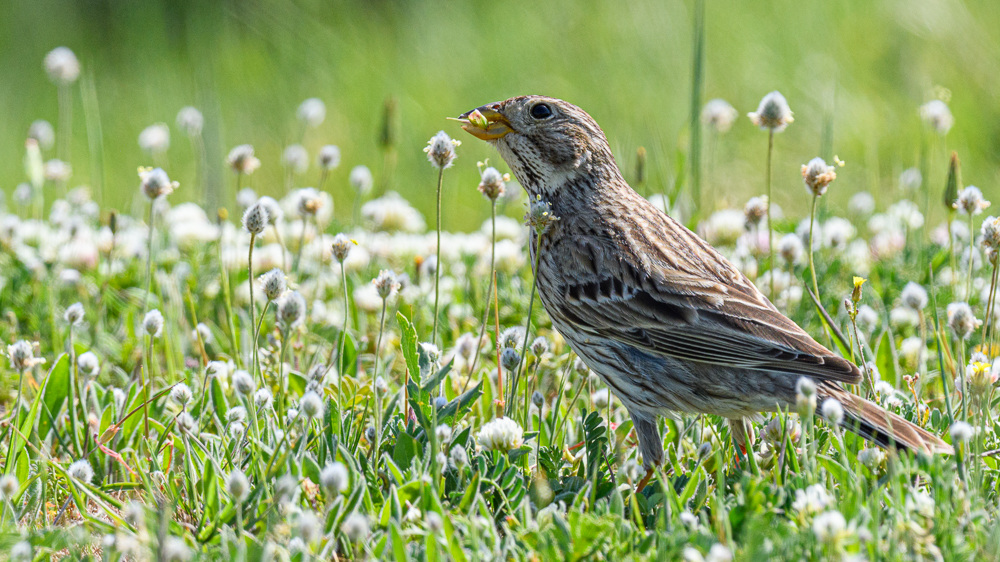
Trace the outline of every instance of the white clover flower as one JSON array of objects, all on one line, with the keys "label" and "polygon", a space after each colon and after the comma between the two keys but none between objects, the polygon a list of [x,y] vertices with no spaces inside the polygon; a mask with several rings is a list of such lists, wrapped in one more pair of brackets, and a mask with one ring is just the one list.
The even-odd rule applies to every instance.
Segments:
[{"label": "white clover flower", "polygon": [[266,388],[260,388],[254,394],[254,405],[260,410],[267,410],[272,406],[273,400],[273,396],[270,390]]},{"label": "white clover flower", "polygon": [[320,484],[331,494],[335,495],[347,489],[349,482],[349,474],[345,464],[338,462],[334,462],[325,466],[320,473]]},{"label": "white clover flower", "polygon": [[305,320],[307,306],[304,297],[296,291],[290,291],[285,293],[277,302],[277,313],[279,324],[286,330],[296,327]]},{"label": "white clover flower", "polygon": [[170,142],[170,132],[168,126],[163,123],[156,123],[145,128],[138,136],[138,146],[145,152],[152,155],[164,153],[169,148]]},{"label": "white clover flower", "polygon": [[363,195],[369,192],[373,188],[374,181],[372,173],[368,167],[363,165],[358,165],[353,168],[349,175],[349,182],[358,193]]},{"label": "white clover flower", "polygon": [[747,227],[757,227],[766,215],[768,207],[768,200],[766,196],[756,196],[749,199],[744,207],[744,214]]},{"label": "white clover flower", "polygon": [[34,559],[32,545],[26,540],[21,540],[13,545],[9,553],[10,559],[13,562],[30,562]]},{"label": "white clover flower", "polygon": [[370,525],[367,516],[358,512],[354,512],[345,518],[341,526],[341,530],[351,543],[356,543],[368,536],[370,529]]},{"label": "white clover flower", "polygon": [[543,236],[560,218],[553,213],[551,203],[541,198],[541,195],[536,195],[535,199],[531,200],[528,210],[524,218],[526,224],[529,228],[533,229],[537,236]]},{"label": "white clover flower", "polygon": [[954,123],[954,118],[949,108],[945,102],[940,100],[933,100],[921,106],[919,112],[921,117],[927,125],[934,129],[939,135],[946,135]]},{"label": "white clover flower", "polygon": [[304,394],[299,403],[300,409],[305,416],[310,419],[317,418],[323,415],[324,409],[324,405],[320,396],[315,392],[310,391]]},{"label": "white clover flower", "polygon": [[93,377],[99,373],[100,369],[100,362],[98,356],[91,351],[87,351],[80,355],[77,360],[77,364],[80,371],[85,375]]},{"label": "white clover flower", "polygon": [[258,202],[248,208],[245,212],[242,218],[242,225],[245,231],[255,236],[261,234],[269,224],[268,212],[265,206]]},{"label": "white clover flower", "polygon": [[484,450],[506,452],[510,450],[519,448],[523,443],[523,430],[513,419],[504,417],[492,420],[483,425],[477,436],[477,441]]},{"label": "white clover flower", "polygon": [[139,173],[140,181],[140,188],[147,198],[153,200],[170,194],[177,188],[179,184],[171,181],[165,171],[161,168],[155,168],[153,169],[140,169]]},{"label": "white clover flower", "polygon": [[93,470],[90,464],[87,460],[79,460],[74,462],[68,467],[67,472],[74,479],[84,483],[89,483],[93,480],[94,474]]},{"label": "white clover flower", "polygon": [[950,434],[953,441],[956,445],[966,443],[971,439],[974,434],[974,430],[971,425],[963,421],[955,421],[950,428]]},{"label": "white clover flower", "polygon": [[416,233],[425,230],[425,222],[422,215],[397,193],[390,191],[381,197],[367,202],[361,207],[361,215],[371,226],[375,231],[401,232]]},{"label": "white clover flower", "polygon": [[424,150],[427,155],[429,162],[435,167],[441,169],[446,169],[452,166],[456,157],[455,148],[461,144],[460,141],[452,139],[443,131],[440,131],[428,141],[428,145]]},{"label": "white clover flower", "polygon": [[178,429],[185,434],[189,434],[197,427],[197,423],[193,416],[186,410],[176,416],[175,423]]},{"label": "white clover flower", "polygon": [[69,48],[60,46],[54,49],[47,54],[44,59],[44,67],[51,81],[58,85],[65,85],[73,83],[78,79],[80,72],[80,64],[75,54]]},{"label": "white clover flower", "polygon": [[728,246],[736,242],[744,234],[744,217],[741,211],[734,209],[724,209],[714,213],[704,222],[699,226],[700,233],[712,246]]},{"label": "white clover flower", "polygon": [[976,318],[970,306],[964,302],[953,302],[948,305],[946,310],[949,325],[959,338],[965,339],[982,324],[982,321]]},{"label": "white clover flower", "polygon": [[468,465],[468,454],[464,447],[452,447],[449,453],[449,459],[451,466],[460,470]]},{"label": "white clover flower", "polygon": [[27,138],[36,140],[39,146],[45,150],[49,149],[54,145],[55,139],[55,134],[52,124],[45,120],[36,120],[29,126]]},{"label": "white clover flower", "polygon": [[830,424],[838,427],[844,418],[844,411],[840,402],[833,398],[828,398],[822,403],[821,410],[823,418]]},{"label": "white clover flower", "polygon": [[728,131],[739,115],[738,111],[726,101],[721,99],[712,99],[705,104],[700,115],[701,121],[704,125],[709,126],[718,133],[724,133]]},{"label": "white clover flower", "polygon": [[790,233],[784,235],[779,241],[777,247],[779,254],[786,264],[793,265],[800,261],[804,253],[804,245],[801,239],[796,234]]},{"label": "white clover flower", "polygon": [[818,540],[822,542],[836,542],[840,538],[847,528],[847,523],[843,515],[838,510],[830,510],[819,515],[813,520],[812,529]]},{"label": "white clover flower", "polygon": [[247,414],[246,409],[242,406],[236,406],[229,409],[226,414],[226,424],[243,424],[246,420]]},{"label": "white clover flower", "polygon": [[184,383],[178,383],[171,389],[170,396],[172,401],[183,407],[187,406],[193,398],[193,393],[188,385]]},{"label": "white clover flower", "polygon": [[65,321],[71,326],[77,326],[82,320],[85,312],[82,303],[76,302],[65,309],[64,317]]},{"label": "white clover flower", "polygon": [[192,331],[191,336],[192,340],[196,342],[200,339],[202,343],[207,345],[212,343],[213,339],[213,334],[210,328],[205,324],[200,321]]},{"label": "white clover flower", "polygon": [[146,334],[154,338],[158,338],[162,332],[164,324],[164,318],[161,312],[157,309],[153,309],[146,314],[143,321],[143,328]]},{"label": "white clover flower", "polygon": [[338,233],[334,238],[331,247],[331,251],[333,256],[338,262],[343,263],[349,254],[352,247],[356,243],[343,233]]},{"label": "white clover flower", "polygon": [[0,478],[0,500],[5,501],[11,501],[20,488],[20,484],[16,476],[12,475],[5,475]]},{"label": "white clover flower", "polygon": [[804,489],[799,489],[795,490],[796,497],[792,504],[792,509],[796,512],[803,515],[811,515],[821,512],[833,503],[833,498],[821,484],[814,484]]},{"label": "white clover flower", "polygon": [[607,408],[611,400],[610,392],[608,388],[601,388],[594,392],[591,397],[594,407],[598,409],[603,409]]},{"label": "white clover flower", "polygon": [[310,187],[298,189],[294,195],[296,203],[296,207],[300,217],[315,216],[324,203],[323,198],[317,189]]},{"label": "white clover flower", "polygon": [[905,191],[913,192],[918,190],[922,183],[922,174],[918,168],[911,167],[902,172],[899,177],[899,186]]},{"label": "white clover flower", "polygon": [[929,300],[927,291],[920,285],[910,280],[901,292],[901,302],[907,307],[915,311],[921,311],[927,307]]},{"label": "white clover flower", "polygon": [[230,150],[226,160],[227,164],[235,173],[248,175],[253,173],[260,166],[260,162],[254,155],[254,149],[252,145],[246,144],[236,146]]},{"label": "white clover flower", "polygon": [[276,301],[287,289],[286,277],[283,271],[275,267],[258,278],[263,288],[264,294],[269,301]]},{"label": "white clover flower", "polygon": [[733,554],[731,550],[725,546],[719,543],[715,543],[710,549],[705,559],[705,562],[732,562],[733,558]]},{"label": "white clover flower", "polygon": [[56,182],[65,182],[72,176],[72,168],[70,164],[58,159],[50,159],[44,163],[43,175],[46,180]]},{"label": "white clover flower", "polygon": [[256,384],[253,378],[247,370],[237,369],[232,376],[232,385],[236,392],[245,396],[249,396],[255,392],[256,388]]},{"label": "white clover flower", "polygon": [[242,502],[246,500],[250,492],[250,483],[243,471],[239,469],[234,469],[225,480],[226,488],[228,493],[237,502]]},{"label": "white clover flower", "polygon": [[958,194],[954,207],[964,214],[972,216],[981,214],[991,203],[985,199],[981,190],[977,186],[969,185],[961,190]]},{"label": "white clover flower", "polygon": [[389,298],[399,290],[400,285],[394,272],[390,270],[385,269],[380,271],[377,277],[372,281],[372,285],[374,286],[379,297],[384,300]]},{"label": "white clover flower", "polygon": [[859,463],[873,470],[882,465],[886,459],[886,453],[881,448],[875,447],[867,447],[858,452],[857,457]]},{"label": "white clover flower", "polygon": [[853,216],[860,216],[864,217],[869,215],[875,210],[875,199],[867,190],[853,194],[848,203],[848,209],[852,217]]},{"label": "white clover flower", "polygon": [[335,145],[324,145],[319,151],[317,159],[317,163],[322,170],[328,171],[336,168],[339,166],[341,159],[341,153],[339,148]]},{"label": "white clover flower", "polygon": [[308,98],[301,103],[297,110],[297,117],[303,124],[310,128],[315,128],[322,124],[326,116],[326,107],[324,102],[317,98]]},{"label": "white clover flower", "polygon": [[837,178],[834,166],[828,166],[822,158],[816,157],[811,160],[806,164],[802,165],[801,172],[807,190],[812,194],[818,197],[824,195],[830,183]]},{"label": "white clover flower", "polygon": [[202,114],[197,108],[191,106],[187,106],[178,111],[176,122],[177,127],[190,137],[195,137],[201,134],[204,124],[204,118]]},{"label": "white clover flower", "polygon": [[286,147],[282,156],[282,161],[284,166],[296,174],[303,174],[308,170],[309,164],[309,158],[308,151],[301,144],[293,144]]},{"label": "white clover flower", "polygon": [[163,562],[186,562],[191,559],[192,554],[190,549],[182,538],[171,536],[167,536],[163,542],[162,549]]},{"label": "white clover flower", "polygon": [[491,167],[487,167],[481,171],[481,180],[478,186],[478,190],[488,199],[495,202],[506,193],[506,182],[510,179],[509,175],[500,173],[496,168]]},{"label": "white clover flower", "polygon": [[779,91],[774,91],[765,95],[762,99],[756,112],[749,113],[748,116],[754,124],[764,130],[769,130],[776,133],[781,132],[791,123],[794,121],[790,108],[784,96]]}]

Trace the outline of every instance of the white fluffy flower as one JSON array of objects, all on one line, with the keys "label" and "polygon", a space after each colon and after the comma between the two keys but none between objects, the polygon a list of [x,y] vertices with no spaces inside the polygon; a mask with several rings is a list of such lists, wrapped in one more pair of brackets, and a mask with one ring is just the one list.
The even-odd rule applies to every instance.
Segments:
[{"label": "white fluffy flower", "polygon": [[480,445],[484,450],[505,452],[514,449],[519,448],[523,443],[523,430],[512,418],[497,418],[483,425],[477,436],[477,439]]}]

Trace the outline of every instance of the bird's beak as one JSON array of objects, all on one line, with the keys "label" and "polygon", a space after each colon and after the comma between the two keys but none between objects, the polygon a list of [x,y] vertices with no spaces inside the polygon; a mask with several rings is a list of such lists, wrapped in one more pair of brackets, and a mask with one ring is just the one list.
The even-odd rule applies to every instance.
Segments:
[{"label": "bird's beak", "polygon": [[482,140],[490,141],[499,139],[514,131],[508,120],[501,112],[493,108],[498,104],[488,104],[462,114],[456,120],[462,123],[463,130]]}]

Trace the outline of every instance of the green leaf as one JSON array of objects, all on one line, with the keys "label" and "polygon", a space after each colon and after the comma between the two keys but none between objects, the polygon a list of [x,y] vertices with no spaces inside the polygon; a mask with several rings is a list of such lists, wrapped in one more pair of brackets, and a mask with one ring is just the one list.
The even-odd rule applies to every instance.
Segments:
[{"label": "green leaf", "polygon": [[397,312],[397,321],[399,325],[401,336],[400,346],[411,378],[415,378],[419,377],[419,359],[417,351],[417,339],[416,332],[413,326],[405,316],[401,312]]},{"label": "green leaf", "polygon": [[405,471],[410,467],[414,457],[417,455],[417,444],[413,437],[403,431],[398,435],[396,445],[393,452],[393,459],[400,470]]},{"label": "green leaf", "polygon": [[422,390],[429,393],[447,376],[452,368],[454,361],[453,357],[451,361],[428,378],[421,386]]},{"label": "green leaf", "polygon": [[[22,420],[19,434],[12,430],[3,475],[10,474],[14,471],[18,456],[24,449],[26,445],[25,438],[32,435],[35,422],[44,398],[49,389],[52,380],[68,380],[69,366],[68,356],[62,353],[56,361],[46,378],[42,388],[33,401],[27,417]],[[68,392],[68,384],[63,390]],[[56,416],[58,412],[53,412],[52,417]],[[64,400],[66,394],[62,394]]]},{"label": "green leaf", "polygon": [[38,424],[38,436],[44,439],[51,429],[51,419],[57,418],[62,407],[68,398],[70,379],[69,359],[67,354],[62,354],[56,361],[46,378],[39,395],[42,396],[43,405],[52,417],[42,416]]}]

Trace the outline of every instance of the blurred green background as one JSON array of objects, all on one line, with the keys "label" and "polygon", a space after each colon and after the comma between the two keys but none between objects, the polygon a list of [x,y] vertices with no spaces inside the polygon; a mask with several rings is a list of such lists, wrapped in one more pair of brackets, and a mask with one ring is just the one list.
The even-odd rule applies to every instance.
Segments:
[{"label": "blurred green background", "polygon": [[[687,148],[691,79],[693,2],[622,2],[533,1],[477,2],[384,1],[160,0],[6,2],[0,26],[0,184],[7,193],[25,179],[22,163],[25,133],[34,118],[57,123],[57,91],[43,71],[42,60],[50,49],[64,44],[76,52],[83,68],[82,80],[73,86],[72,185],[91,184],[106,207],[128,208],[137,188],[136,167],[153,163],[137,146],[138,132],[155,121],[170,124],[172,136],[164,167],[183,187],[170,200],[200,199],[191,144],[174,124],[178,109],[193,104],[206,114],[205,140],[211,167],[208,182],[233,190],[233,176],[222,165],[229,148],[242,142],[254,145],[263,164],[250,180],[258,192],[281,196],[285,189],[280,152],[301,133],[294,112],[303,98],[318,97],[327,104],[327,120],[304,138],[313,160],[320,145],[331,143],[342,148],[343,162],[327,183],[341,219],[348,218],[353,194],[346,180],[352,165],[367,164],[379,179],[385,158],[379,143],[386,98],[398,101],[397,170],[390,184],[424,212],[432,226],[435,176],[421,148],[439,128],[463,140],[455,168],[446,173],[446,229],[475,229],[488,215],[488,205],[477,192],[476,161],[497,155],[445,118],[484,103],[524,93],[542,93],[570,100],[590,112],[604,128],[627,176],[634,170],[636,147],[646,146],[649,156],[648,190],[670,190]],[[735,127],[705,152],[704,189],[721,204],[741,206],[748,197],[762,192],[766,134],[754,128],[745,116],[769,90],[782,90],[795,113],[795,122],[775,139],[775,202],[800,217],[809,204],[799,176],[799,165],[820,153],[824,137],[833,139],[828,151],[848,162],[830,192],[830,206],[842,208],[850,193],[870,189],[881,205],[900,197],[893,190],[900,170],[917,165],[923,128],[917,107],[936,96],[947,96],[956,124],[944,140],[932,143],[930,188],[936,202],[944,183],[945,150],[957,150],[963,161],[963,178],[995,198],[1000,154],[1000,13],[995,0],[835,0],[820,2],[707,1],[704,99],[723,97],[741,112]],[[315,185],[319,174],[314,161],[300,185]],[[95,94],[88,109],[80,93],[88,88]],[[90,154],[98,123],[100,154]]]}]

